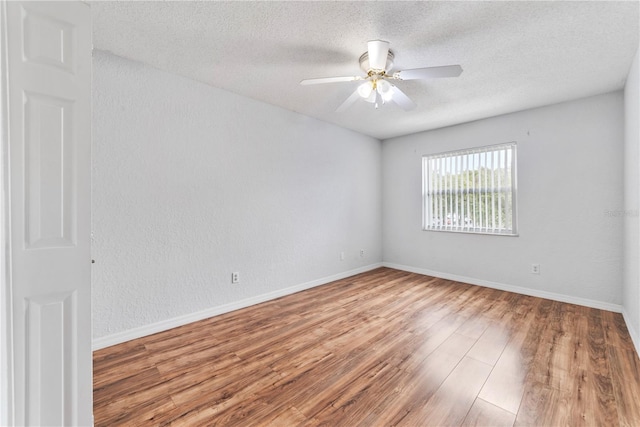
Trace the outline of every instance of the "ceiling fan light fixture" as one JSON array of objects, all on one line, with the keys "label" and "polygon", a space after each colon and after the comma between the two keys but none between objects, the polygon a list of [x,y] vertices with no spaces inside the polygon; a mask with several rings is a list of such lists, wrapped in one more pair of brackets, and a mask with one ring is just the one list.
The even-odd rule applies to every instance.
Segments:
[{"label": "ceiling fan light fixture", "polygon": [[373,90],[373,86],[371,82],[367,81],[359,86],[357,90],[358,90],[358,94],[363,98],[365,99],[369,98]]},{"label": "ceiling fan light fixture", "polygon": [[370,103],[375,103],[377,100],[378,95],[377,91],[373,90],[372,90],[368,98],[367,98],[364,100]]},{"label": "ceiling fan light fixture", "polygon": [[388,102],[392,99],[393,95],[392,85],[387,81],[383,79],[378,81],[377,87],[377,91],[380,95],[384,102]]}]

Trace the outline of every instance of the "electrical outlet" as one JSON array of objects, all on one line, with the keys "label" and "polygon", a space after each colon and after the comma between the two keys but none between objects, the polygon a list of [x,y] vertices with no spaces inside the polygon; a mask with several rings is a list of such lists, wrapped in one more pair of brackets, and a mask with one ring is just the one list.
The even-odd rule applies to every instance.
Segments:
[{"label": "electrical outlet", "polygon": [[360,256],[362,259],[365,255],[365,251],[366,250],[362,249],[360,251]]},{"label": "electrical outlet", "polygon": [[345,260],[345,254],[343,250],[341,253],[340,251],[340,260],[343,261]]},{"label": "electrical outlet", "polygon": [[540,265],[538,264],[532,264],[531,267],[531,273],[534,274],[540,274]]},{"label": "electrical outlet", "polygon": [[238,272],[233,272],[231,278],[231,283],[234,284],[238,284],[240,281],[240,273]]}]

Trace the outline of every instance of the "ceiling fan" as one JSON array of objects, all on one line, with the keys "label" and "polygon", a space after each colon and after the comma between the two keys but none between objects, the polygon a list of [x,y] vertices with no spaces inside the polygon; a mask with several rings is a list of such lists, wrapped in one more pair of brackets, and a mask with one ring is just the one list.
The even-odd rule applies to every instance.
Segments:
[{"label": "ceiling fan", "polygon": [[359,57],[360,68],[365,72],[367,76],[350,76],[306,79],[301,81],[300,85],[309,85],[339,82],[364,81],[335,111],[340,112],[345,110],[360,98],[374,104],[376,109],[380,105],[390,101],[394,102],[407,112],[417,106],[409,97],[390,81],[397,80],[411,80],[450,77],[458,77],[463,71],[461,65],[440,66],[402,70],[391,72],[393,65],[394,54],[389,48],[389,42],[380,40],[368,41],[368,50]]}]

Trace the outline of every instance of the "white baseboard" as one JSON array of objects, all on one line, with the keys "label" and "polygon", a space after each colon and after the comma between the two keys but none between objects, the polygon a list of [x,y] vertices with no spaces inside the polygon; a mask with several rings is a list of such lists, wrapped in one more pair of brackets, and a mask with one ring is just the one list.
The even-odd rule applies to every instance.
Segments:
[{"label": "white baseboard", "polygon": [[640,338],[639,331],[635,328],[633,324],[630,320],[630,318],[623,306],[622,313],[626,325],[635,347],[637,353],[640,357]]},{"label": "white baseboard", "polygon": [[398,264],[383,262],[383,266],[396,269],[460,282],[475,285],[526,295],[584,306],[594,308],[620,313],[622,312],[622,306],[615,304],[598,301],[533,289],[500,283],[435,271]]},{"label": "white baseboard", "polygon": [[308,289],[352,276],[381,267],[383,263],[376,263],[362,267],[286,288],[223,305],[214,307],[201,311],[173,318],[136,328],[97,338],[93,340],[92,347],[94,351],[107,347],[167,330],[190,323],[215,316],[251,306]]}]

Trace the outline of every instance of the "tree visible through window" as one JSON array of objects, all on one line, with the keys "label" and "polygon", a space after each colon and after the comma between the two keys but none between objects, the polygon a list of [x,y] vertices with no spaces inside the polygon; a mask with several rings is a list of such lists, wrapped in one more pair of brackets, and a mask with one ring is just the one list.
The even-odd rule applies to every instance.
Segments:
[{"label": "tree visible through window", "polygon": [[517,235],[516,182],[516,143],[511,143],[423,156],[423,228],[426,230],[451,231],[490,234]]}]

